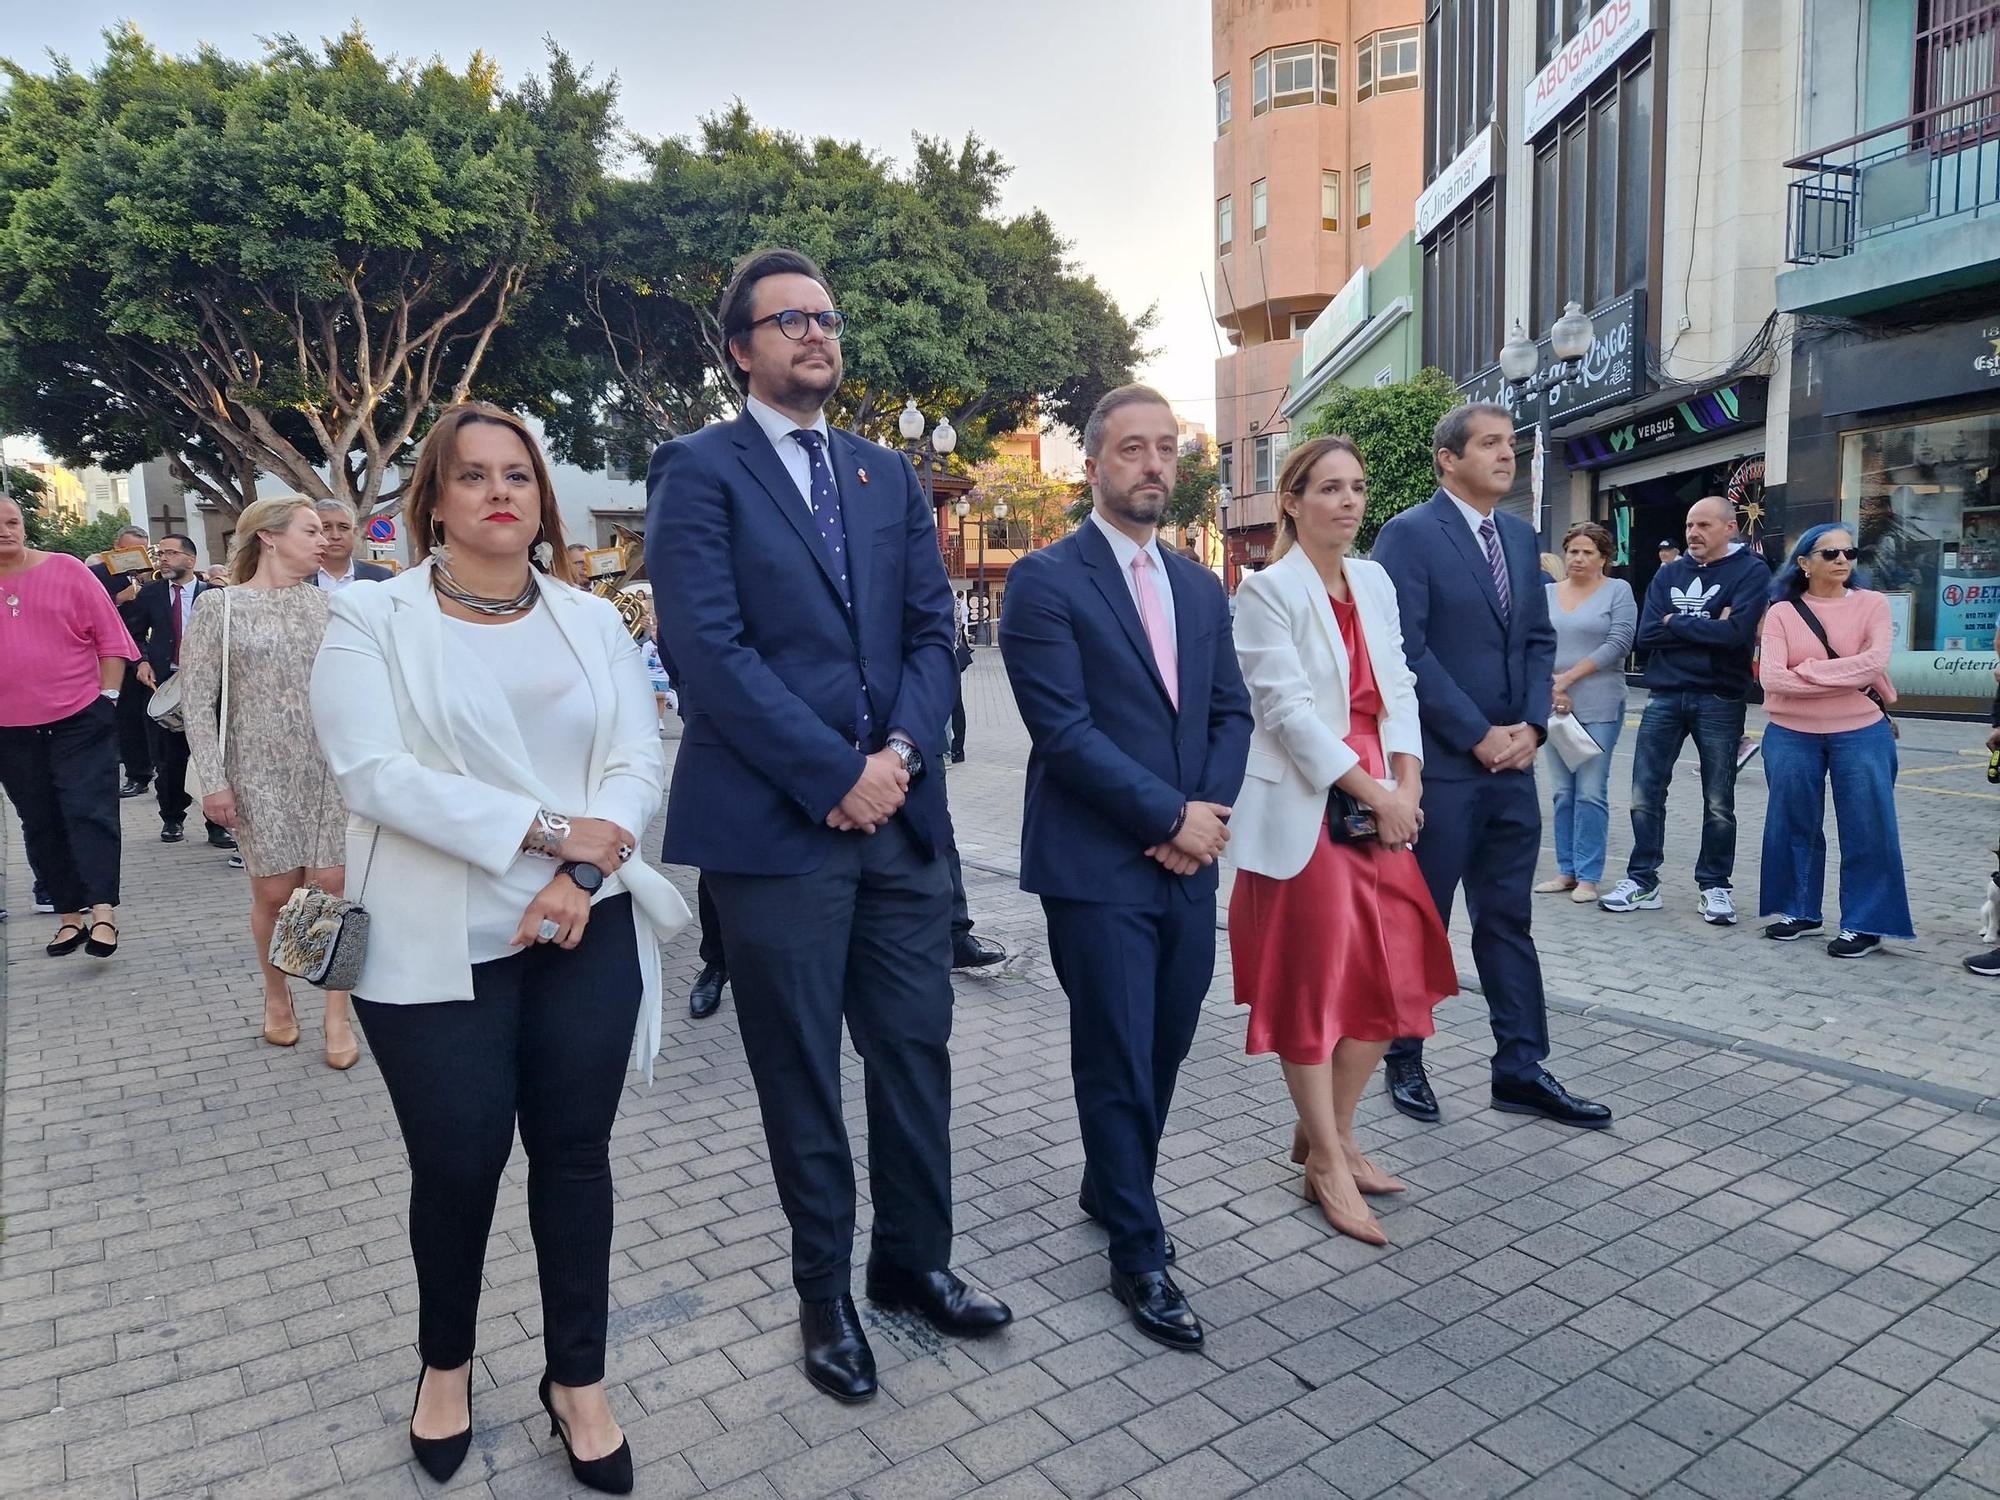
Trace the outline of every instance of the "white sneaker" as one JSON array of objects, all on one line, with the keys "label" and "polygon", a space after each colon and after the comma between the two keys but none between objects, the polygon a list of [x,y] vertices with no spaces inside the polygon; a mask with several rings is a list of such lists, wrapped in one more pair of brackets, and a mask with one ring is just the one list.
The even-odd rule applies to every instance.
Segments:
[{"label": "white sneaker", "polygon": [[1718,886],[1702,889],[1699,896],[1698,909],[1704,920],[1713,925],[1735,925],[1739,920],[1733,904],[1732,891],[1727,887]]},{"label": "white sneaker", "polygon": [[1663,907],[1663,899],[1657,886],[1646,887],[1628,876],[1619,881],[1611,891],[1600,897],[1597,904],[1601,910],[1619,913],[1641,910],[1657,910]]}]

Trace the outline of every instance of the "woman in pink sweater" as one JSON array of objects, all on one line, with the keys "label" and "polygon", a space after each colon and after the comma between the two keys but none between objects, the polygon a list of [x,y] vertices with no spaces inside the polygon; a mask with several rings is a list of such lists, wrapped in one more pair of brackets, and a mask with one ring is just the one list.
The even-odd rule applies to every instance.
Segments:
[{"label": "woman in pink sweater", "polygon": [[1878,950],[1885,938],[1913,938],[1894,802],[1898,752],[1885,706],[1897,696],[1885,674],[1891,643],[1891,620],[1883,594],[1849,586],[1859,554],[1851,531],[1838,523],[1811,527],[1801,536],[1776,581],[1775,600],[1763,621],[1760,676],[1770,721],[1762,744],[1768,797],[1760,883],[1761,914],[1777,918],[1763,930],[1766,938],[1789,942],[1821,928],[1825,854],[1825,786],[1831,780],[1841,849],[1840,932],[1826,947],[1831,957],[1858,958]]}]

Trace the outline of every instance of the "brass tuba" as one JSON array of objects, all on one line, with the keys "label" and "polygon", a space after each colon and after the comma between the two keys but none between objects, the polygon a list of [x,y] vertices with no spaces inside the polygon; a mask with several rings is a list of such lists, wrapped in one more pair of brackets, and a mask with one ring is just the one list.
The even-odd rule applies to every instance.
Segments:
[{"label": "brass tuba", "polygon": [[644,535],[614,523],[613,528],[613,547],[621,554],[622,566],[619,570],[600,574],[589,581],[588,591],[613,603],[634,640],[643,644],[647,637],[645,619],[651,607],[648,593],[628,587],[643,570]]}]

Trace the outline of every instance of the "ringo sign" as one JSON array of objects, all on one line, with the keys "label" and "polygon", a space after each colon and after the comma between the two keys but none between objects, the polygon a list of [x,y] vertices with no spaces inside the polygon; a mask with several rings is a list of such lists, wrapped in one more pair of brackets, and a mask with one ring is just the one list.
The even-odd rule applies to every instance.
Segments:
[{"label": "ringo sign", "polygon": [[1599,76],[1652,28],[1651,0],[1610,0],[1558,52],[1526,88],[1524,137],[1531,140]]}]

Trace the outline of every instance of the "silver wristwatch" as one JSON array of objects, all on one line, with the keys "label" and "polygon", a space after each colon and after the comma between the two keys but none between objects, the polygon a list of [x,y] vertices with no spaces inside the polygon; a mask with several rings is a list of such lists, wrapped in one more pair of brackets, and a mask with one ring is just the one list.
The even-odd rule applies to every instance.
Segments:
[{"label": "silver wristwatch", "polygon": [[896,754],[906,774],[913,782],[923,769],[924,762],[921,754],[912,742],[899,736],[888,740],[885,747]]},{"label": "silver wristwatch", "polygon": [[536,815],[536,825],[524,847],[526,852],[544,858],[555,859],[573,831],[571,818],[541,808]]}]

